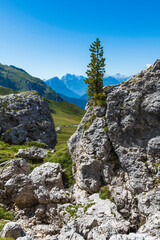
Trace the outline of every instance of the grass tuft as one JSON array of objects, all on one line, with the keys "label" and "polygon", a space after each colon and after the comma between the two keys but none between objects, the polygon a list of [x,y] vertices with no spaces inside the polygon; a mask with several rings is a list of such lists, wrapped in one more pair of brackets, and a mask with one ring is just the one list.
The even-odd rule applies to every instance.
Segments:
[{"label": "grass tuft", "polygon": [[108,187],[107,186],[103,186],[103,188],[102,186],[99,193],[99,197],[103,200],[109,199],[112,203],[113,201],[113,197],[112,199],[111,193]]}]

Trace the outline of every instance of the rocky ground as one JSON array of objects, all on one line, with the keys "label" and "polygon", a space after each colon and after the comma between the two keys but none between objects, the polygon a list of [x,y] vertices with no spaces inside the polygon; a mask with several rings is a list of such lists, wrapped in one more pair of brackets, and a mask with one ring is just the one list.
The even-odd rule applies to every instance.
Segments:
[{"label": "rocky ground", "polygon": [[73,170],[75,178],[75,183],[73,187],[69,189],[64,188],[63,172],[59,163],[46,163],[36,167],[31,173],[27,160],[30,158],[38,158],[47,154],[46,150],[42,150],[38,149],[36,153],[34,149],[30,150],[21,150],[18,154],[19,158],[11,160],[4,168],[0,170],[0,201],[4,206],[9,208],[15,212],[15,222],[11,222],[5,225],[1,233],[2,237],[14,237],[14,239],[23,240],[39,239],[52,240],[160,240],[160,60],[158,60],[150,68],[141,72],[125,82],[117,86],[104,88],[106,99],[97,104],[90,102],[86,107],[86,113],[75,133],[68,141],[68,148],[73,161]]}]

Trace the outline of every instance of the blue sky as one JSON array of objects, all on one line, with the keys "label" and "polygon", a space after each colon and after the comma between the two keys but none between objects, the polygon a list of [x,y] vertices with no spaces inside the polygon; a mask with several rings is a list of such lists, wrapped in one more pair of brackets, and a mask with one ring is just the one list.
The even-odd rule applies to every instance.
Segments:
[{"label": "blue sky", "polygon": [[84,75],[88,67],[86,67],[90,60],[89,53],[89,45],[99,36],[104,48],[104,56],[106,59],[106,74],[112,74],[119,73],[127,75],[134,74],[146,67],[146,64],[151,64],[158,58],[160,58],[160,15],[159,11],[160,7],[160,0],[147,1],[141,0],[113,0],[115,1],[101,0],[97,1],[93,0],[58,0],[0,0],[0,63],[10,65],[14,65],[24,69],[34,76],[47,79],[56,76],[60,76],[69,73],[80,75]]}]

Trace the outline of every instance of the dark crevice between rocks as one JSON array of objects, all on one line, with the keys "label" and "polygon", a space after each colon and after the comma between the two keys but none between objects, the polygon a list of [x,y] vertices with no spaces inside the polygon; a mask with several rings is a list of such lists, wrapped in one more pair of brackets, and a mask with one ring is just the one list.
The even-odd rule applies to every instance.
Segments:
[{"label": "dark crevice between rocks", "polygon": [[121,170],[121,166],[120,163],[119,158],[114,149],[111,141],[109,137],[108,135],[108,137],[110,144],[111,148],[109,158],[107,159],[107,163],[111,164],[112,166],[113,164],[113,172],[116,173],[120,168]]},{"label": "dark crevice between rocks", "polygon": [[108,163],[114,165],[113,170],[115,172],[121,168],[121,167],[118,156],[115,152],[113,148],[113,146],[111,149],[110,156],[107,161]]}]

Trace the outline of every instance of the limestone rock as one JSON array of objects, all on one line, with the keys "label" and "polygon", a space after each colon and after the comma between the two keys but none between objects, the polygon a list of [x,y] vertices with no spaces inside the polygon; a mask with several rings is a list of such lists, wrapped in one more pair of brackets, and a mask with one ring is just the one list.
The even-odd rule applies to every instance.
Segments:
[{"label": "limestone rock", "polygon": [[43,160],[48,154],[48,150],[42,148],[32,147],[31,148],[27,149],[29,148],[25,149],[19,149],[17,155],[16,153],[16,157],[18,157],[31,160]]},{"label": "limestone rock", "polygon": [[121,234],[115,235],[108,239],[111,240],[159,240],[155,237],[154,237],[144,234],[140,234],[130,233],[129,235],[123,234]]},{"label": "limestone rock", "polygon": [[8,238],[12,238],[16,239],[20,237],[22,237],[26,235],[24,231],[23,230],[20,225],[15,222],[10,222],[6,224],[3,229],[1,235],[1,237]]},{"label": "limestone rock", "polygon": [[160,228],[160,211],[159,211],[154,214],[150,215],[147,219],[145,224],[141,226],[139,230],[138,231],[138,232],[147,234],[148,233],[149,233],[154,236],[157,236],[158,239],[160,239],[160,230],[159,232]]},{"label": "limestone rock", "polygon": [[29,176],[34,186],[34,193],[38,202],[40,203],[47,204],[50,202],[58,203],[59,202],[66,202],[71,200],[71,194],[67,191],[64,190],[64,188],[62,178],[62,169],[59,163],[48,163],[50,162],[43,164],[40,166],[35,168]]},{"label": "limestone rock", "polygon": [[6,167],[2,172],[0,176],[1,185],[0,189],[2,192],[2,197],[1,202],[15,203],[16,206],[21,208],[25,207],[29,207],[35,204],[36,200],[34,196],[33,185],[29,177],[28,176],[30,172],[30,168],[28,163],[23,159],[14,159],[10,161],[10,166]]},{"label": "limestone rock", "polygon": [[[108,158],[110,153],[111,147],[108,137],[105,130],[106,123],[102,115],[106,113],[102,110],[103,114],[97,114],[102,117],[96,117],[96,115],[93,115],[97,110],[92,109],[91,111],[88,104],[88,109],[77,130],[73,136],[69,139],[68,143],[68,147],[71,155],[74,160],[76,168],[76,181],[79,187],[91,193],[96,192],[100,188],[101,184],[101,180],[104,176],[103,167],[107,164],[106,161]],[[109,178],[109,172],[107,172],[107,175],[104,180]],[[92,118],[94,119],[92,123]]]},{"label": "limestone rock", "polygon": [[1,180],[6,181],[8,180],[15,175],[22,174],[29,175],[30,171],[30,169],[29,165],[25,159],[19,158],[21,159],[13,159],[9,162],[9,166],[6,167],[2,172],[0,178]]},{"label": "limestone rock", "polygon": [[5,96],[0,96],[0,127],[1,131],[0,134],[4,141],[14,144],[22,144],[27,141],[36,141],[45,143],[48,147],[53,148],[56,144],[56,133],[53,120],[48,107],[47,103],[39,96],[37,92],[32,91],[28,92],[16,94],[13,94]]},{"label": "limestone rock", "polygon": [[29,207],[34,205],[37,201],[35,195],[34,197],[33,185],[30,179],[27,175],[23,174],[19,174],[14,177],[9,179],[5,184],[4,187],[7,194],[11,199],[14,204],[20,208]]},{"label": "limestone rock", "polygon": [[18,240],[34,240],[34,239],[28,236],[23,236],[25,237],[20,237],[16,239]]},{"label": "limestone rock", "polygon": [[[89,223],[94,214],[90,214],[90,219],[84,218],[81,225],[78,218],[78,226],[86,239],[109,239],[113,234],[117,234],[115,226],[122,235],[117,235],[115,239],[140,239],[149,239],[155,236],[159,239],[159,208],[160,204],[159,187],[160,169],[159,171],[160,159],[160,96],[160,60],[157,60],[152,67],[141,72],[125,82],[110,88],[106,87],[106,102],[104,107],[95,106],[94,102],[89,102],[86,107],[86,111],[85,115],[73,136],[68,140],[68,148],[73,160],[76,184],[77,189],[75,193],[76,200],[85,203],[85,199],[88,195],[98,191],[102,185],[107,184],[115,203],[121,218],[120,224],[117,224],[117,216],[112,221],[102,220],[103,223],[93,227],[87,232],[83,226],[83,223]],[[125,232],[140,231],[141,234],[129,235],[124,235]],[[99,236],[103,231],[103,236]],[[88,209],[91,211],[92,207]]]}]

